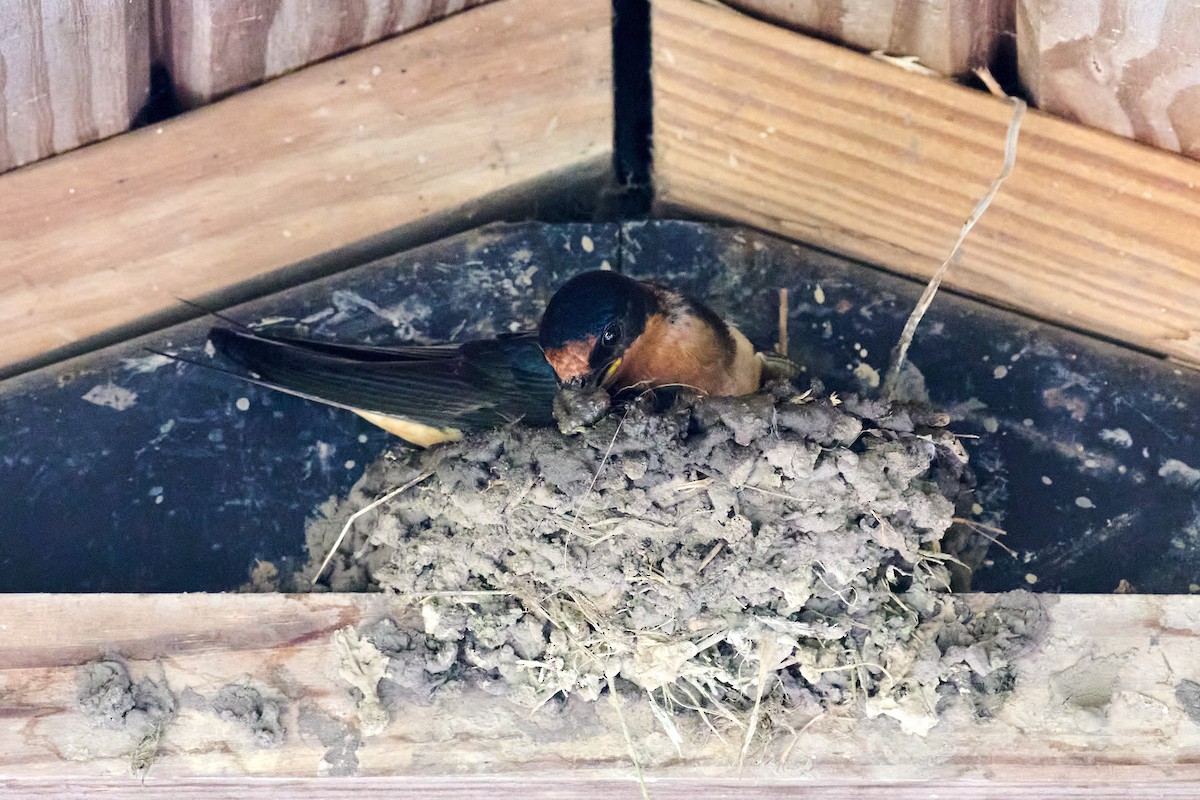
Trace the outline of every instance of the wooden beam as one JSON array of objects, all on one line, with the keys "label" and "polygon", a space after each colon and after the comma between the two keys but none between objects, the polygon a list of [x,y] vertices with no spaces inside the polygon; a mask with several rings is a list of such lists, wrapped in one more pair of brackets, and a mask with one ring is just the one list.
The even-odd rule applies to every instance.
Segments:
[{"label": "wooden beam", "polygon": [[[372,733],[363,724],[362,695],[345,676],[334,633],[391,619],[419,626],[420,615],[394,597],[383,595],[190,595],[9,595],[0,597],[0,696],[7,721],[0,729],[0,786],[21,797],[90,797],[94,791],[138,791],[139,797],[262,796],[272,788],[319,789],[324,797],[382,798],[440,791],[469,796],[594,796],[600,790],[631,798],[639,795],[620,723],[610,703],[570,703],[562,710],[530,711],[473,689],[418,697],[401,689],[386,723]],[[924,738],[903,733],[893,720],[830,714],[796,736],[780,735],[755,748],[743,771],[736,768],[741,741],[722,741],[680,717],[685,739],[678,754],[641,698],[625,696],[622,711],[654,797],[681,797],[719,790],[733,796],[782,797],[803,787],[806,798],[926,798],[932,790],[968,800],[994,798],[1017,786],[1028,793],[1069,786],[1091,797],[1193,797],[1200,788],[1200,695],[1193,666],[1200,661],[1200,596],[1042,596],[1050,624],[1039,645],[1020,662],[1016,689],[991,719],[946,717]],[[103,727],[86,710],[84,686],[96,660],[122,663],[132,683],[151,680],[175,696],[177,715],[162,728],[145,776],[130,776],[131,752],[144,741],[143,720]],[[243,714],[222,712],[217,697],[229,686],[246,690],[280,713],[278,728],[269,713],[256,733]],[[995,598],[975,594],[969,601],[983,611]]]},{"label": "wooden beam", "polygon": [[0,172],[127,130],[149,93],[150,51],[149,0],[41,0],[37,2],[9,2],[0,4]]},{"label": "wooden beam", "polygon": [[915,57],[924,65],[944,75],[960,75],[989,63],[1004,28],[1003,2],[998,0],[842,0],[731,0],[730,5],[782,25],[870,52],[881,51],[894,55]]},{"label": "wooden beam", "polygon": [[314,3],[309,0],[161,0],[155,4],[155,58],[168,68],[179,99],[189,108],[326,58],[435,21],[488,0],[367,0],[357,3]]},{"label": "wooden beam", "polygon": [[152,127],[0,177],[0,366],[13,364],[177,306],[176,297],[191,298],[261,276],[340,247],[439,215],[452,217],[473,201],[521,191],[532,182],[582,174],[598,181],[611,162],[612,116],[610,6],[606,0],[503,0],[320,65]]},{"label": "wooden beam", "polygon": [[[653,7],[654,171],[659,213],[686,212],[753,225],[923,279],[946,258],[964,220],[1000,170],[1012,106],[1003,100],[941,80],[911,74],[868,57],[759,22],[726,9],[684,0],[656,0]],[[960,262],[948,273],[947,286],[989,301],[1196,364],[1200,358],[1200,237],[1195,234],[1200,208],[1200,163],[1032,112],[1022,126],[1016,169],[968,240]]]},{"label": "wooden beam", "polygon": [[1068,119],[1200,159],[1200,26],[1200,6],[1188,0],[1162,0],[1153,4],[1131,0],[1055,0],[1021,0],[1017,4],[1017,41],[1020,75],[1038,107]]}]

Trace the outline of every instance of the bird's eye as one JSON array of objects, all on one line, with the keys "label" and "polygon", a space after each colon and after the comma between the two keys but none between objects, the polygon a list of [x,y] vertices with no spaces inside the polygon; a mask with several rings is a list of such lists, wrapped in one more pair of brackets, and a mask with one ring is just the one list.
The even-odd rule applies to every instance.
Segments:
[{"label": "bird's eye", "polygon": [[613,325],[606,328],[602,335],[602,342],[606,345],[611,345],[618,339],[618,331],[617,326]]}]

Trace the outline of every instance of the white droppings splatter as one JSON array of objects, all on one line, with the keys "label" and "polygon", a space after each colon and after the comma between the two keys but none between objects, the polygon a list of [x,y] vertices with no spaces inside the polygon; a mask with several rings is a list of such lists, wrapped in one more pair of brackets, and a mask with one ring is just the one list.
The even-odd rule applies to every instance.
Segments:
[{"label": "white droppings splatter", "polygon": [[1200,471],[1177,459],[1167,459],[1158,471],[1158,475],[1171,483],[1175,483],[1190,487],[1200,484]]},{"label": "white droppings splatter", "polygon": [[136,405],[138,395],[134,392],[109,382],[105,384],[95,386],[82,396],[83,400],[96,405],[112,408],[117,411],[123,411]]},{"label": "white droppings splatter", "polygon": [[1128,448],[1132,446],[1133,442],[1131,434],[1124,428],[1102,429],[1099,434],[1101,439],[1106,442],[1124,448]]},{"label": "white droppings splatter", "polygon": [[141,374],[153,372],[162,367],[175,362],[175,360],[168,356],[155,353],[144,357],[130,358],[122,358],[122,365],[124,369],[131,371],[137,374]]},{"label": "white droppings splatter", "polygon": [[256,329],[277,325],[283,323],[292,321],[295,317],[287,316],[277,316],[264,317],[253,324],[252,327]]},{"label": "white droppings splatter", "polygon": [[310,325],[326,318],[334,314],[336,310],[327,307],[321,310],[301,319],[300,322],[306,325]]},{"label": "white droppings splatter", "polygon": [[853,372],[856,377],[866,388],[871,389],[878,388],[881,382],[879,371],[864,362],[862,362],[853,368]]}]

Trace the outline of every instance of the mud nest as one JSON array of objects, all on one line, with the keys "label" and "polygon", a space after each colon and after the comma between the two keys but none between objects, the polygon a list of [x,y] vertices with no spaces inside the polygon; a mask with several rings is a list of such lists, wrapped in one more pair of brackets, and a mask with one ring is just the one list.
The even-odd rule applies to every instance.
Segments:
[{"label": "mud nest", "polygon": [[609,689],[646,692],[664,719],[685,708],[711,724],[745,725],[750,710],[768,726],[773,712],[849,708],[896,717],[905,729],[922,734],[948,704],[967,703],[973,713],[988,715],[1013,682],[1013,658],[1042,624],[1038,605],[1025,595],[1004,596],[984,615],[950,593],[955,556],[941,546],[972,498],[965,452],[936,411],[851,398],[840,400],[784,387],[745,398],[683,399],[662,413],[646,399],[617,410],[573,436],[516,424],[422,452],[396,450],[372,465],[347,499],[329,505],[309,529],[309,578],[350,514],[391,489],[412,487],[357,521],[352,545],[343,547],[322,587],[338,590],[380,589],[409,596],[420,611],[421,625],[376,636],[375,644],[392,658],[388,677],[412,689],[429,692],[448,682],[468,681],[532,707],[576,697],[593,700]]}]

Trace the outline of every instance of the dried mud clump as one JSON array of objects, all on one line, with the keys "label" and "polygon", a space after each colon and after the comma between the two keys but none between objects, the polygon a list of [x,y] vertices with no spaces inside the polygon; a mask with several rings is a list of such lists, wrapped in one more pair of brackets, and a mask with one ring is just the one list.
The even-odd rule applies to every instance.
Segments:
[{"label": "dried mud clump", "polygon": [[1013,681],[1012,658],[1041,627],[1040,606],[1025,595],[1002,596],[986,614],[975,615],[950,593],[950,557],[939,546],[960,506],[970,506],[971,480],[964,451],[936,412],[869,401],[816,397],[786,388],[751,397],[687,400],[660,414],[641,402],[613,412],[575,436],[516,424],[421,453],[400,451],[374,463],[350,497],[309,528],[309,548],[318,562],[349,515],[391,489],[421,479],[405,492],[356,522],[356,541],[336,558],[326,586],[337,590],[378,588],[410,596],[419,607],[424,629],[404,634],[405,647],[389,648],[393,677],[413,689],[466,679],[531,707],[564,697],[597,698],[607,687],[637,685],[665,712],[691,708],[711,720],[743,720],[756,701],[768,726],[773,712],[840,707],[896,717],[907,730],[923,734],[948,705],[966,703],[974,714],[989,715]]}]

